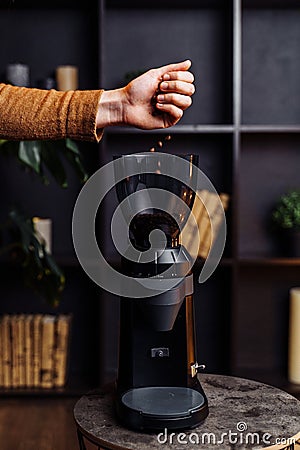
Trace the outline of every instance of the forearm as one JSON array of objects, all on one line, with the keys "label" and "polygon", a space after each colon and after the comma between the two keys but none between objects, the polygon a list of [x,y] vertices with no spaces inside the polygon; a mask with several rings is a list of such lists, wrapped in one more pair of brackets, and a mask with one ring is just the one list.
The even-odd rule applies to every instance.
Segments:
[{"label": "forearm", "polygon": [[96,118],[102,90],[82,91],[69,91],[65,92],[53,90],[49,90],[31,89],[0,84],[0,138],[12,140],[55,139],[61,139],[67,137],[80,140],[87,140],[92,141],[101,139],[102,130],[98,129]]}]

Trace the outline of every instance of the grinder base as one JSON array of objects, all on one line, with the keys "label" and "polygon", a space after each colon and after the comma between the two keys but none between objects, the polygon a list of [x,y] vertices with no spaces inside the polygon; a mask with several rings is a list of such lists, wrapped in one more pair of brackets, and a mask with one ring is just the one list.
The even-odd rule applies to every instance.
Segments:
[{"label": "grinder base", "polygon": [[192,388],[175,386],[176,387],[155,386],[157,387],[145,387],[130,389],[122,395],[117,403],[118,414],[123,423],[128,427],[133,429],[146,430],[179,429],[193,428],[200,424],[208,415],[208,409],[207,400],[203,392]]}]

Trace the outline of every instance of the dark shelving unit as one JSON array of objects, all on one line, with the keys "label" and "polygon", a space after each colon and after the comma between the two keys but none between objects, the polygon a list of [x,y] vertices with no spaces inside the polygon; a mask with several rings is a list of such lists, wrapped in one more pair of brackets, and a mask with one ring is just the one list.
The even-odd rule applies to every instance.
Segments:
[{"label": "dark shelving unit", "polygon": [[[230,207],[227,213],[228,237],[223,260],[207,283],[200,285],[195,282],[199,361],[206,364],[207,371],[247,376],[282,387],[295,394],[299,390],[287,382],[288,297],[290,288],[300,283],[300,259],[287,258],[280,254],[268,223],[271,210],[280,195],[292,187],[300,187],[300,97],[299,90],[300,12],[297,0],[189,0],[185,2],[165,0],[144,1],[94,0],[74,9],[68,0],[40,5],[34,0],[28,0],[18,8],[2,8],[0,20],[0,37],[2,42],[0,74],[12,59],[20,58],[32,66],[34,80],[48,75],[56,65],[68,62],[78,65],[82,75],[80,88],[115,88],[123,85],[126,72],[146,69],[187,58],[191,58],[196,87],[193,104],[180,123],[171,129],[149,132],[123,127],[107,129],[97,151],[88,146],[86,152],[91,156],[90,167],[95,170],[101,165],[112,160],[113,155],[147,151],[165,134],[173,135],[167,150],[175,154],[193,152],[200,155],[200,167],[210,178],[218,191],[230,193]],[[74,260],[69,227],[57,207],[57,193],[54,189],[49,197],[47,211],[57,217],[57,251],[61,261],[73,275],[74,287],[70,278],[70,299],[75,294],[76,302],[86,302],[86,312],[78,322],[78,333],[85,333],[95,325],[98,335],[89,335],[81,352],[87,351],[92,378],[86,386],[112,381],[116,372],[118,345],[118,321],[119,299],[94,286]],[[105,216],[98,225],[101,244],[110,260],[116,260],[116,254],[110,239],[110,217],[118,201],[112,192],[104,205]],[[80,187],[74,182],[61,210],[70,214]],[[17,36],[7,39],[16,17],[21,24],[20,33],[26,37],[20,46]],[[1,178],[2,192],[15,191],[6,174]],[[31,182],[14,175],[24,185],[24,197],[33,190]],[[78,369],[82,380],[86,371],[85,361],[81,360]],[[198,261],[194,269],[196,279],[202,263]],[[1,307],[4,311],[10,308],[4,300]],[[75,371],[69,385],[78,379]],[[46,23],[47,34],[41,32]]]},{"label": "dark shelving unit", "polygon": [[[25,172],[13,159],[2,156],[1,172],[1,220],[5,219],[10,207],[17,203],[29,216],[51,217],[53,224],[53,256],[66,275],[66,286],[60,306],[54,309],[48,305],[23,284],[22,275],[18,268],[9,262],[1,261],[1,274],[0,313],[40,313],[49,314],[72,313],[72,331],[67,386],[63,389],[16,389],[0,390],[2,396],[16,395],[22,396],[31,395],[80,395],[88,389],[98,384],[99,365],[95,352],[98,348],[99,336],[98,318],[99,314],[98,289],[82,270],[74,252],[71,233],[72,213],[76,199],[81,187],[76,176],[66,163],[68,182],[68,189],[59,188],[53,178],[49,175],[50,183],[47,187],[35,176]],[[45,2],[29,1],[0,3],[0,39],[3,44],[0,51],[0,80],[5,82],[5,69],[7,64],[17,62],[29,64],[31,87],[39,87],[41,79],[54,75],[56,67],[63,64],[73,64],[79,67],[79,89],[94,89],[98,87],[98,42],[97,1],[87,1],[78,6],[68,1]],[[98,145],[80,142],[80,147],[85,157],[86,166],[93,170],[98,164]]]},{"label": "dark shelving unit", "polygon": [[[199,361],[206,363],[208,371],[253,377],[295,392],[287,381],[287,350],[288,292],[290,287],[300,283],[300,259],[285,257],[278,252],[275,239],[271,234],[268,223],[270,212],[279,195],[291,187],[299,186],[299,158],[300,104],[297,92],[300,41],[298,23],[299,9],[296,1],[265,1],[191,2],[185,3],[185,14],[182,13],[182,2],[172,2],[172,11],[167,10],[170,5],[167,1],[149,3],[108,1],[103,6],[105,27],[102,36],[102,70],[101,85],[107,88],[119,84],[125,71],[138,69],[146,64],[150,67],[187,57],[191,58],[196,81],[196,92],[193,104],[182,122],[169,131],[173,137],[168,149],[175,153],[188,150],[200,154],[200,167],[212,180],[219,191],[224,189],[231,195],[230,208],[227,215],[229,229],[224,258],[212,279],[206,285],[196,286]],[[101,149],[104,162],[109,161],[114,152],[145,151],[156,143],[156,138],[167,131],[146,132],[127,128],[114,128],[107,131]],[[120,58],[125,46],[127,58]],[[161,25],[168,22],[167,29]]]},{"label": "dark shelving unit", "polygon": [[295,90],[299,62],[296,55],[299,51],[300,43],[297,19],[299,12],[296,2],[266,1],[260,2],[259,7],[257,2],[236,2],[240,24],[239,67],[240,71],[238,93],[240,108],[240,121],[237,132],[238,136],[237,186],[238,200],[235,210],[237,230],[236,238],[238,242],[233,306],[232,351],[233,358],[232,371],[240,375],[246,375],[282,387],[296,395],[300,393],[287,382],[289,291],[291,287],[299,285],[300,279],[300,258],[287,258],[281,254],[270,224],[271,212],[280,195],[292,188],[299,188],[300,177],[296,168],[299,164],[299,125],[300,121],[299,98]]}]

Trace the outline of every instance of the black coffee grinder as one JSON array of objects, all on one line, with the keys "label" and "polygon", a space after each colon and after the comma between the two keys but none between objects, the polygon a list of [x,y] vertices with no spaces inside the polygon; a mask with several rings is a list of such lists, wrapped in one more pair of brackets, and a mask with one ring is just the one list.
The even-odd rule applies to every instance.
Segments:
[{"label": "black coffee grinder", "polygon": [[[193,297],[193,276],[191,272],[191,258],[185,248],[179,244],[180,228],[186,221],[194,201],[194,192],[189,186],[174,178],[161,174],[161,161],[158,153],[147,153],[127,155],[118,158],[118,171],[123,172],[122,180],[116,184],[117,195],[120,204],[132,194],[140,193],[137,203],[139,212],[125,215],[130,216],[129,237],[133,246],[140,255],[138,259],[122,256],[122,271],[129,277],[157,280],[159,284],[166,277],[172,281],[172,287],[155,295],[143,298],[121,298],[119,362],[115,402],[117,415],[122,423],[128,428],[140,430],[182,429],[193,428],[203,421],[208,414],[207,400],[197,376],[198,370],[204,367],[198,365],[196,358]],[[174,196],[169,198],[167,208],[161,209],[156,206],[156,199],[151,205],[152,188],[156,196],[157,192],[176,194],[183,202],[172,212]],[[188,163],[182,168],[187,171],[186,178],[191,181],[196,175],[197,155],[182,156]],[[160,230],[155,239],[150,240],[154,230]],[[157,169],[148,173],[149,166]],[[148,257],[143,261],[145,253]],[[180,207],[184,202],[185,208]]]}]

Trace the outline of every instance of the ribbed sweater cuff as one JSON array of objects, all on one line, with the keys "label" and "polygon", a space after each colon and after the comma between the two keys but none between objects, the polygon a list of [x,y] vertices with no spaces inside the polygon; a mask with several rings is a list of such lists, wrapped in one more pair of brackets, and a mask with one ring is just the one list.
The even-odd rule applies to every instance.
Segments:
[{"label": "ribbed sweater cuff", "polygon": [[66,133],[70,138],[86,140],[95,140],[99,142],[103,134],[103,129],[97,129],[96,124],[96,119],[99,103],[103,90],[88,90],[84,91],[74,91],[70,100],[66,123]]}]

